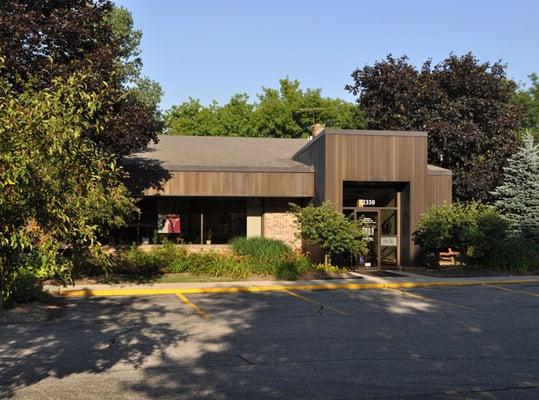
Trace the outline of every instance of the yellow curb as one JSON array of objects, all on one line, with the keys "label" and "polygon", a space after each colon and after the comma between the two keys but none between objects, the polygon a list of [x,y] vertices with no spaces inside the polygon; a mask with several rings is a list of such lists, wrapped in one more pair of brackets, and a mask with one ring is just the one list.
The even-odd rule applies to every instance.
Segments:
[{"label": "yellow curb", "polygon": [[134,296],[157,295],[175,294],[179,293],[188,294],[244,293],[271,292],[294,291],[312,291],[345,290],[388,289],[404,289],[409,288],[432,287],[467,286],[494,285],[533,284],[539,284],[539,280],[507,280],[505,281],[484,281],[418,282],[356,283],[347,283],[339,284],[333,283],[302,285],[289,285],[247,286],[225,287],[197,288],[170,288],[120,289],[85,289],[63,290],[56,294],[60,296],[71,297],[112,296]]}]

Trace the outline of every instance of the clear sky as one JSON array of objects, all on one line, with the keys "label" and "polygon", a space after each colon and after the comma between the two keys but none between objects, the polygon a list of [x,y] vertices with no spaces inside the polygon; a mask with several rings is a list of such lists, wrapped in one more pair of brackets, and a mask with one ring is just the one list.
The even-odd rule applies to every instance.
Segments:
[{"label": "clear sky", "polygon": [[519,82],[528,83],[527,76],[533,72],[539,73],[539,0],[423,0],[287,0],[116,0],[117,4],[125,6],[132,12],[136,28],[143,30],[142,51],[144,74],[161,83],[165,93],[162,104],[163,110],[194,96],[206,104],[214,99],[222,103],[235,93],[244,92],[254,97],[262,86],[276,87],[279,78],[287,76],[299,80],[304,88],[321,88],[324,95],[354,100],[344,89],[354,69],[384,58],[389,53],[398,56],[406,54],[416,66],[431,57],[436,64],[451,52],[461,54],[471,51],[483,61],[501,59],[508,64],[508,75]]}]

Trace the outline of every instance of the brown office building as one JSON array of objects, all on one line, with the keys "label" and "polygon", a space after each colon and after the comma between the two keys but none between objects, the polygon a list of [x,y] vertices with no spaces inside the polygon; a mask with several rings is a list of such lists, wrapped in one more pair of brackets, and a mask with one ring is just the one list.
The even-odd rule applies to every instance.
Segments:
[{"label": "brown office building", "polygon": [[131,229],[131,241],[152,242],[157,235],[169,235],[191,245],[224,244],[236,236],[279,238],[297,249],[303,244],[297,239],[293,217],[288,212],[288,204],[292,202],[302,205],[330,200],[336,209],[361,221],[371,237],[371,251],[365,261],[367,265],[390,267],[411,265],[417,262],[419,250],[413,243],[412,236],[420,215],[433,204],[451,201],[452,171],[427,164],[427,134],[423,132],[343,130],[325,129],[311,139],[285,139],[265,138],[161,136],[158,144],[127,159],[126,167],[133,171],[131,185],[135,195],[142,195],[140,220]]}]

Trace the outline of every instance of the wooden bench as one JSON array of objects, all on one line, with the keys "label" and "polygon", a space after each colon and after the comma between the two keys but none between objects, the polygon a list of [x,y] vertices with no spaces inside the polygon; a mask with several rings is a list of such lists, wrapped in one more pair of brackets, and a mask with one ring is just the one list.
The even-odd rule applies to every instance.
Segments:
[{"label": "wooden bench", "polygon": [[439,265],[442,266],[454,266],[459,264],[461,263],[457,260],[460,255],[459,251],[455,251],[448,247],[448,251],[442,252],[439,253]]}]

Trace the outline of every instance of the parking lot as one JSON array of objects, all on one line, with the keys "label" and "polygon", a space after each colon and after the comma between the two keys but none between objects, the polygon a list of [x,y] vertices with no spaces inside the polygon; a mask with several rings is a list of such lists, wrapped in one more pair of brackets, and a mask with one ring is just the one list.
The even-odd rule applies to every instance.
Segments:
[{"label": "parking lot", "polygon": [[454,399],[539,399],[539,285],[527,285],[419,288],[411,290],[339,290],[225,294],[171,295],[66,299],[66,307],[58,317],[49,321],[2,326],[0,336],[0,398],[35,399],[282,399],[361,399],[365,398]]}]

